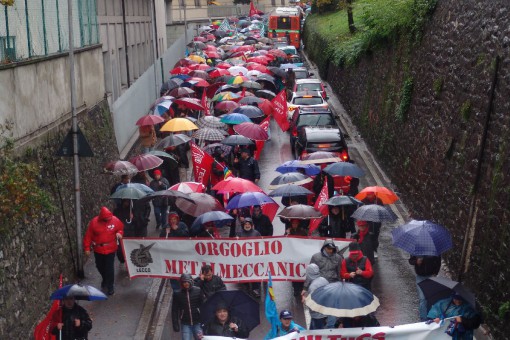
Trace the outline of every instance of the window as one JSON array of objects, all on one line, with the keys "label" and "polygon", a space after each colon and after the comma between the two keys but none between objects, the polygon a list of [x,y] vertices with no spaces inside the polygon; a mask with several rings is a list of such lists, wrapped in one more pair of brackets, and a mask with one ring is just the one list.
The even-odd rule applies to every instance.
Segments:
[{"label": "window", "polygon": [[299,116],[297,125],[298,127],[305,126],[318,126],[331,125],[335,125],[335,123],[332,117],[328,114],[304,114]]},{"label": "window", "polygon": [[291,22],[290,18],[285,16],[282,16],[277,18],[277,28],[280,29],[290,30],[291,28]]},{"label": "window", "polygon": [[10,35],[8,39],[6,36],[0,36],[0,61],[9,60],[13,61],[16,60],[16,50],[15,37],[11,36]]},{"label": "window", "polygon": [[322,89],[320,83],[305,83],[303,84],[298,84],[297,87],[296,91],[322,91]]},{"label": "window", "polygon": [[321,97],[306,97],[308,98],[302,97],[296,97],[298,98],[294,98],[293,103],[295,105],[318,105],[323,103],[323,101]]}]

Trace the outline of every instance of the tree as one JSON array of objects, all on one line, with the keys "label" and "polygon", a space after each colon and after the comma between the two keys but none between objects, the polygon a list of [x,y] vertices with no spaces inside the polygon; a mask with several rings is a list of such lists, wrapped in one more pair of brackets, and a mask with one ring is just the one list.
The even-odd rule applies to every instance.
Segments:
[{"label": "tree", "polygon": [[355,24],[354,26],[354,21],[352,8],[352,4],[354,0],[345,0],[346,2],[348,21],[349,30],[351,34],[355,33],[356,29]]}]

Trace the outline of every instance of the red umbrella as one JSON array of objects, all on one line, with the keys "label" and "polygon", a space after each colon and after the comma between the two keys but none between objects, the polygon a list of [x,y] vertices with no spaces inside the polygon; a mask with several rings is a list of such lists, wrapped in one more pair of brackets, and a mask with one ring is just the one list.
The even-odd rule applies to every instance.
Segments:
[{"label": "red umbrella", "polygon": [[191,193],[195,192],[200,193],[204,193],[206,190],[205,186],[201,183],[197,182],[180,182],[170,187],[169,190],[173,190],[178,191],[185,193]]},{"label": "red umbrella", "polygon": [[217,90],[222,86],[226,84],[225,82],[217,82],[207,87],[206,92],[208,98],[213,98],[216,93]]},{"label": "red umbrella", "polygon": [[188,197],[196,203],[193,203],[185,199],[181,198],[177,198],[175,204],[181,211],[189,215],[196,217],[204,213],[212,211],[224,211],[224,207],[217,199],[210,195],[205,193],[190,193]]},{"label": "red umbrella", "polygon": [[221,181],[214,186],[211,190],[216,190],[220,193],[234,193],[255,192],[263,192],[263,190],[254,183],[248,180],[240,178],[234,177],[230,177]]},{"label": "red umbrella", "polygon": [[175,63],[174,68],[178,67],[187,66],[194,64],[198,64],[198,62],[192,60],[187,58],[183,58],[176,62],[176,65]]},{"label": "red umbrella", "polygon": [[135,165],[130,162],[126,161],[112,161],[114,162],[110,162],[105,165],[103,171],[108,174],[117,175],[133,175],[139,172],[138,168]]},{"label": "red umbrella", "polygon": [[213,41],[217,38],[212,34],[206,34],[204,37],[208,40]]},{"label": "red umbrella", "polygon": [[135,165],[138,169],[140,171],[144,171],[156,168],[160,166],[163,162],[164,161],[160,158],[151,154],[141,154],[130,159],[129,161]]},{"label": "red umbrella", "polygon": [[255,62],[260,64],[267,65],[269,61],[268,60],[266,57],[260,56],[256,56],[258,57],[252,57],[247,59],[248,62]]},{"label": "red umbrella", "polygon": [[209,65],[205,64],[196,64],[194,65],[190,65],[190,67],[189,68],[193,70],[198,70],[202,71],[209,70],[211,67]]},{"label": "red umbrella", "polygon": [[276,57],[286,58],[287,56],[285,52],[281,50],[277,49],[271,49],[273,50],[269,50],[268,53],[274,55]]},{"label": "red umbrella", "polygon": [[212,45],[206,45],[206,48],[203,50],[207,52],[208,51],[217,51],[217,47]]},{"label": "red umbrella", "polygon": [[170,91],[170,95],[175,97],[177,98],[191,95],[195,93],[195,91],[190,88],[186,87],[179,87]]},{"label": "red umbrella", "polygon": [[247,64],[247,69],[250,70],[255,70],[260,72],[267,73],[269,74],[270,72],[267,68],[267,67],[258,63],[251,63]]},{"label": "red umbrella", "polygon": [[215,109],[216,109],[229,112],[236,108],[240,106],[239,104],[234,101],[226,100],[227,101],[222,101],[218,103],[215,107]]},{"label": "red umbrella", "polygon": [[195,77],[193,77],[185,81],[189,83],[190,83],[194,86],[199,87],[206,87],[210,86],[210,83],[205,80],[201,78]]},{"label": "red umbrella", "polygon": [[255,51],[255,47],[252,45],[245,45],[241,46],[234,51],[238,52],[251,52]]},{"label": "red umbrella", "polygon": [[219,63],[218,63],[215,67],[223,69],[227,69],[231,67],[232,67],[232,65],[226,62],[221,62]]},{"label": "red umbrella", "polygon": [[221,57],[221,56],[218,52],[214,51],[206,51],[205,54],[206,54],[208,58],[220,59]]},{"label": "red umbrella", "polygon": [[257,124],[249,122],[244,122],[233,127],[234,131],[239,134],[253,140],[264,141],[266,141],[269,137],[267,132],[261,127]]},{"label": "red umbrella", "polygon": [[170,74],[188,74],[191,70],[190,68],[183,66],[180,66],[176,67],[170,71]]},{"label": "red umbrella", "polygon": [[158,124],[165,121],[164,120],[161,116],[156,115],[152,115],[148,114],[150,115],[146,115],[137,120],[136,125],[140,126],[153,125]]},{"label": "red umbrella", "polygon": [[196,36],[193,38],[193,42],[194,41],[206,42],[208,40],[204,37],[200,36]]},{"label": "red umbrella", "polygon": [[195,98],[179,98],[174,101],[175,104],[181,105],[185,107],[193,110],[197,110],[202,111],[206,109],[201,105],[201,104],[199,99]]},{"label": "red umbrella", "polygon": [[221,69],[221,68],[210,72],[209,75],[211,78],[215,78],[226,75],[230,75],[230,72],[226,69]]}]

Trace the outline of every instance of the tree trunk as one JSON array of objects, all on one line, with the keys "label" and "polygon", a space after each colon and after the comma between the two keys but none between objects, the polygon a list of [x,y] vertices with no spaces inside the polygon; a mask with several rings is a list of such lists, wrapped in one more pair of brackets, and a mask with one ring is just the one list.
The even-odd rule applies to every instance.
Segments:
[{"label": "tree trunk", "polygon": [[353,0],[346,0],[347,4],[347,10],[348,20],[349,30],[351,34],[355,33],[356,29],[354,22],[353,16],[352,5]]}]

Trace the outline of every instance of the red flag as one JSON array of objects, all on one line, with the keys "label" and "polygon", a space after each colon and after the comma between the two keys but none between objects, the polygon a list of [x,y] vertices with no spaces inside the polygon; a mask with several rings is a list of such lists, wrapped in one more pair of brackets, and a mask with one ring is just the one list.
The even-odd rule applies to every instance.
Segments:
[{"label": "red flag", "polygon": [[[256,149],[254,154],[254,158],[259,161],[260,155],[265,145],[265,141],[256,141]],[[261,127],[267,132],[269,131],[269,127],[270,117],[268,117],[264,119],[259,125]]]},{"label": "red flag", "polygon": [[[53,340],[57,338],[52,334],[51,335],[52,322],[55,312],[59,311],[60,303],[58,300],[55,300],[45,318],[35,327],[34,332],[34,336],[35,340]],[[59,283],[59,287],[57,288],[62,288],[62,274],[60,274]]]},{"label": "red flag", "polygon": [[274,98],[270,101],[273,105],[273,115],[276,121],[282,130],[283,131],[287,131],[289,128],[289,122],[287,116],[287,112],[288,110],[287,105],[286,94],[286,90],[284,89]]},{"label": "red flag", "polygon": [[249,15],[250,17],[254,15],[258,14],[258,10],[255,7],[253,1],[251,1],[250,4],[250,8]]},{"label": "red flag", "polygon": [[[323,215],[327,215],[328,213],[328,206],[324,203],[329,199],[328,188],[328,184],[326,179],[324,183],[323,187],[316,201],[314,206],[316,210],[319,210]],[[321,222],[323,218],[319,218],[317,219],[313,219],[310,221],[309,234],[311,234],[318,227]]]},{"label": "red flag", "polygon": [[195,143],[191,142],[191,151],[193,166],[193,171],[194,177],[196,182],[199,182],[207,186],[209,182],[212,165],[214,160],[213,157],[205,152],[200,148]]},{"label": "red flag", "polygon": [[201,105],[205,108],[204,112],[204,116],[210,116],[209,107],[207,100],[206,90],[204,88],[201,100]]}]

